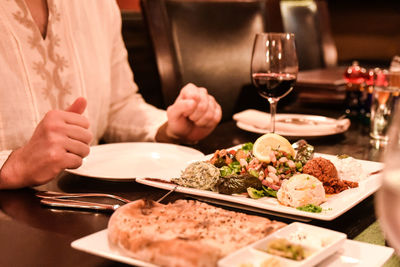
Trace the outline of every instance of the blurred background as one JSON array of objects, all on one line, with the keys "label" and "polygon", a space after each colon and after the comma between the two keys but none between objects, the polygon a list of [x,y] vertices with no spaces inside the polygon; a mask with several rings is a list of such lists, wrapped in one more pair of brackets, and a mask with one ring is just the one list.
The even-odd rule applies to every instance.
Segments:
[{"label": "blurred background", "polygon": [[352,60],[357,60],[363,64],[388,66],[393,56],[400,54],[400,1],[384,1],[362,0],[327,0],[328,4],[333,37],[337,47],[339,64],[350,64]]},{"label": "blurred background", "polygon": [[[337,51],[338,66],[349,66],[356,59],[360,65],[367,67],[388,67],[393,56],[400,55],[400,1],[347,0],[326,0],[328,8],[330,24],[332,35]],[[158,107],[165,108],[162,97],[155,56],[142,14],[139,0],[117,0],[122,13],[123,23],[123,34],[128,51],[130,63],[135,75],[135,80],[141,89],[141,93],[148,102]]]}]

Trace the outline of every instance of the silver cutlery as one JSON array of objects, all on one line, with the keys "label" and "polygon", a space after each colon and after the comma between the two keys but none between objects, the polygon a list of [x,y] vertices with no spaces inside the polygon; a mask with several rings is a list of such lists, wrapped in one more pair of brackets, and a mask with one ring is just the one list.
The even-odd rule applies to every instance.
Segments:
[{"label": "silver cutlery", "polygon": [[[52,207],[63,208],[68,208],[87,209],[99,211],[114,211],[123,205],[132,201],[122,197],[110,194],[100,193],[68,193],[49,191],[41,191],[36,193],[37,197],[41,198],[40,202],[44,205]],[[120,204],[106,204],[94,202],[84,201],[74,199],[70,200],[69,198],[83,198],[85,197],[102,197],[117,200],[123,202]],[[156,201],[159,203],[178,188],[178,184],[174,188],[169,191]]]},{"label": "silver cutlery", "polygon": [[52,207],[63,208],[68,208],[87,209],[99,211],[114,211],[120,207],[122,205],[116,204],[106,204],[90,202],[75,200],[71,200],[52,198],[43,198],[45,199],[41,199],[41,203],[48,206]]},{"label": "silver cutlery", "polygon": [[124,203],[128,203],[131,202],[131,201],[122,197],[111,194],[99,193],[66,193],[62,192],[46,191],[40,191],[36,193],[36,196],[43,199],[64,199],[73,198],[94,197],[101,197],[108,198],[120,201]]},{"label": "silver cutlery", "polygon": [[155,201],[158,203],[159,203],[169,195],[175,191],[177,189],[178,185],[175,185],[174,188],[173,188],[160,198],[157,200]]}]

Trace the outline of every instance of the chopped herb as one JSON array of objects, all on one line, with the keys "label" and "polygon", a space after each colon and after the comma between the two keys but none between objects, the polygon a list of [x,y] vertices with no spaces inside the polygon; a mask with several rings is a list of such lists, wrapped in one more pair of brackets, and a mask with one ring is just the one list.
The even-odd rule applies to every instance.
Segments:
[{"label": "chopped herb", "polygon": [[301,245],[292,243],[287,240],[283,238],[280,238],[269,241],[267,244],[266,252],[270,254],[279,256],[298,261],[302,260],[306,258],[306,255],[305,250]]},{"label": "chopped herb", "polygon": [[232,170],[234,173],[238,174],[240,173],[242,168],[239,162],[238,161],[234,161],[228,165]]},{"label": "chopped herb", "polygon": [[303,169],[301,168],[303,167],[301,162],[299,161],[298,160],[295,164],[297,170]]},{"label": "chopped herb", "polygon": [[272,189],[268,187],[263,186],[263,188],[267,195],[265,196],[277,197],[277,191]]},{"label": "chopped herb", "polygon": [[250,169],[249,168],[248,173],[258,178],[260,173],[258,171],[254,169]]},{"label": "chopped herb", "polygon": [[252,151],[253,149],[253,143],[249,142],[247,143],[245,143],[242,147],[241,149],[245,151]]},{"label": "chopped herb", "polygon": [[266,196],[265,191],[263,190],[258,190],[251,187],[248,187],[247,190],[247,192],[250,198],[254,199],[258,199],[263,197]]},{"label": "chopped herb", "polygon": [[274,197],[276,198],[277,191],[264,186],[261,187],[263,188],[259,190],[254,188],[250,187],[247,188],[247,192],[250,198],[254,199],[258,199],[264,197]]},{"label": "chopped herb", "polygon": [[220,175],[223,177],[230,175],[240,174],[242,168],[239,162],[238,161],[234,161],[228,165],[222,166],[220,169]]},{"label": "chopped herb", "polygon": [[299,210],[308,212],[317,213],[321,213],[322,211],[322,207],[315,205],[311,204],[307,204],[307,205],[299,207],[296,208]]},{"label": "chopped herb", "polygon": [[222,166],[220,169],[220,175],[223,177],[230,175],[234,174],[233,173],[230,167],[226,165],[227,166]]}]

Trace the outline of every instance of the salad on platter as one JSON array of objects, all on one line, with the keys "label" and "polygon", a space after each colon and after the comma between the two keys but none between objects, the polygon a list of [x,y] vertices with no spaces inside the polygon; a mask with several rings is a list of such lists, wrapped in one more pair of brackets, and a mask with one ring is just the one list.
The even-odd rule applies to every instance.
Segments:
[{"label": "salad on platter", "polygon": [[346,179],[349,171],[358,173],[361,180],[365,176],[361,164],[352,164],[350,169],[348,165],[351,160],[357,161],[351,157],[344,155],[339,156],[333,161],[320,157],[314,157],[314,148],[304,140],[300,140],[292,145],[286,138],[274,133],[269,133],[259,137],[254,143],[247,143],[236,149],[225,149],[217,150],[209,160],[195,162],[191,164],[184,170],[179,178],[173,178],[170,182],[186,187],[213,191],[221,194],[238,195],[255,199],[266,197],[277,198],[279,204],[296,208],[303,211],[318,213],[322,211],[320,205],[326,201],[328,196],[339,193],[345,190],[358,187],[358,180],[352,175],[350,180]]}]

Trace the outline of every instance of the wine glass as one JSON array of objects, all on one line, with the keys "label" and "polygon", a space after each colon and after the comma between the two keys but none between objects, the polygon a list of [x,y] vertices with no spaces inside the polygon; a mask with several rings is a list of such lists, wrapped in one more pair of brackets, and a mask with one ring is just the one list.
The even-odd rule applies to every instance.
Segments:
[{"label": "wine glass", "polygon": [[392,123],[389,129],[389,142],[384,155],[384,166],[382,183],[381,187],[376,195],[375,204],[380,225],[382,228],[389,245],[396,249],[397,254],[400,255],[400,164],[399,166],[400,158],[400,102],[397,102]]},{"label": "wine glass", "polygon": [[270,114],[271,118],[270,123],[270,130],[273,134],[275,131],[275,115],[278,101],[283,97],[290,93],[297,78],[298,68],[298,63],[294,38],[294,34],[288,33],[258,33],[255,37],[253,48],[251,63],[251,73],[253,83],[262,97],[267,99],[270,105]]}]

